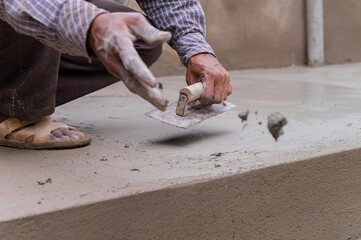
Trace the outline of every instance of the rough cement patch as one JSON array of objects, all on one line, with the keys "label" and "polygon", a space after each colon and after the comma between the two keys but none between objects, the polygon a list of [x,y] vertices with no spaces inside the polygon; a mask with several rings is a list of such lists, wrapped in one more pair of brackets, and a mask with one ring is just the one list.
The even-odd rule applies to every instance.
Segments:
[{"label": "rough cement patch", "polygon": [[283,128],[288,122],[286,118],[280,113],[278,112],[274,112],[268,116],[268,126],[267,126],[270,132],[276,141],[277,141],[280,136],[284,134]]}]

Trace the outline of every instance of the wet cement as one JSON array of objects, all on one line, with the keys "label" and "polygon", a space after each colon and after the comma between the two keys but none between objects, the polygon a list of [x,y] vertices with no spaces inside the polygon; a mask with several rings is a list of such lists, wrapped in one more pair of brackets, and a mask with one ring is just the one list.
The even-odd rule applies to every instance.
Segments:
[{"label": "wet cement", "polygon": [[[35,239],[48,239],[51,233],[56,233],[52,239],[79,239],[79,233],[84,233],[90,239],[115,239],[178,239],[193,239],[231,239],[233,235],[239,239],[285,239],[286,233],[292,239],[303,238],[307,232],[307,239],[346,239],[348,233],[354,240],[360,228],[360,175],[359,152],[346,152],[361,147],[361,64],[351,65],[331,66],[316,69],[302,68],[239,71],[231,72],[234,93],[228,100],[238,105],[237,109],[229,111],[186,130],[173,127],[145,116],[153,107],[130,93],[120,83],[58,108],[54,117],[82,130],[93,138],[93,143],[85,148],[60,151],[31,151],[0,148],[0,239],[21,239],[24,234],[30,234]],[[267,128],[267,116],[274,111],[282,112],[288,119],[287,131],[276,143]],[[164,93],[171,102],[177,102],[179,89],[185,85],[183,76],[159,79],[164,85]],[[245,129],[237,114],[244,109],[251,109]],[[37,184],[50,178],[53,182],[42,185]]]},{"label": "wet cement", "polygon": [[243,121],[241,122],[247,121],[249,113],[249,110],[247,110],[238,114],[239,118]]},{"label": "wet cement", "polygon": [[287,120],[281,113],[277,112],[272,112],[268,117],[268,124],[267,126],[269,131],[276,141],[277,141],[280,136],[284,134],[284,132],[283,128],[288,122]]}]

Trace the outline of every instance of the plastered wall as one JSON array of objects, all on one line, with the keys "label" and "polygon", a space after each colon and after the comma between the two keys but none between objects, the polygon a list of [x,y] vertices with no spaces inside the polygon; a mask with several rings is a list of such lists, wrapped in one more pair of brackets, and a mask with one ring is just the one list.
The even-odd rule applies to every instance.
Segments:
[{"label": "plastered wall", "polygon": [[[214,49],[220,62],[229,70],[251,68],[285,67],[293,65],[306,65],[307,57],[306,52],[307,46],[305,0],[223,0],[200,0],[207,18],[207,39]],[[327,64],[355,62],[361,61],[361,44],[360,40],[361,34],[361,0],[324,0],[325,60]],[[184,73],[184,68],[178,60],[176,54],[169,47],[165,47],[164,54],[157,64],[151,70],[158,76]],[[130,6],[136,6],[132,2]]]}]

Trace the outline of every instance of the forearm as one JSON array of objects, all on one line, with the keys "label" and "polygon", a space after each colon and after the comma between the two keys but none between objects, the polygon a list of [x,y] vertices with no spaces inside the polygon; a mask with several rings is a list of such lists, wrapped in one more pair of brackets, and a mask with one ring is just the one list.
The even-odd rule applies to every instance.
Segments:
[{"label": "forearm", "polygon": [[205,16],[200,4],[195,0],[169,0],[165,1],[155,0],[137,0],[140,7],[144,10],[148,17],[157,28],[163,30],[172,32],[172,38],[169,43],[171,47],[175,49],[179,55],[182,62],[186,65],[190,57],[200,53],[210,53],[214,55],[214,53],[212,49],[205,39],[206,31]]},{"label": "forearm", "polygon": [[86,47],[87,35],[88,30],[94,18],[104,11],[83,0],[0,0],[0,19],[6,22],[14,28],[19,33],[31,36],[48,46],[63,53],[79,56],[88,56]]}]

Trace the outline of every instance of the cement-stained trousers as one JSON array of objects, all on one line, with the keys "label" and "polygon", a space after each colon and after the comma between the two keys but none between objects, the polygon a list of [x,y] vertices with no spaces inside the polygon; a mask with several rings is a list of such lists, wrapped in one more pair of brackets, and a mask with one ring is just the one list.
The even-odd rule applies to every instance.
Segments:
[{"label": "cement-stained trousers", "polygon": [[[63,55],[56,51],[45,46],[34,38],[16,33],[6,22],[0,20],[0,115],[18,118],[22,120],[35,120],[43,116],[51,115],[54,111],[56,106],[63,104],[112,84],[120,80],[108,73],[100,61],[94,60],[90,65],[86,58]],[[151,46],[138,40],[134,45],[144,62],[149,66],[157,60],[161,54],[161,46]],[[90,0],[91,3],[110,12],[133,12],[134,10],[119,4],[110,0]]]}]

